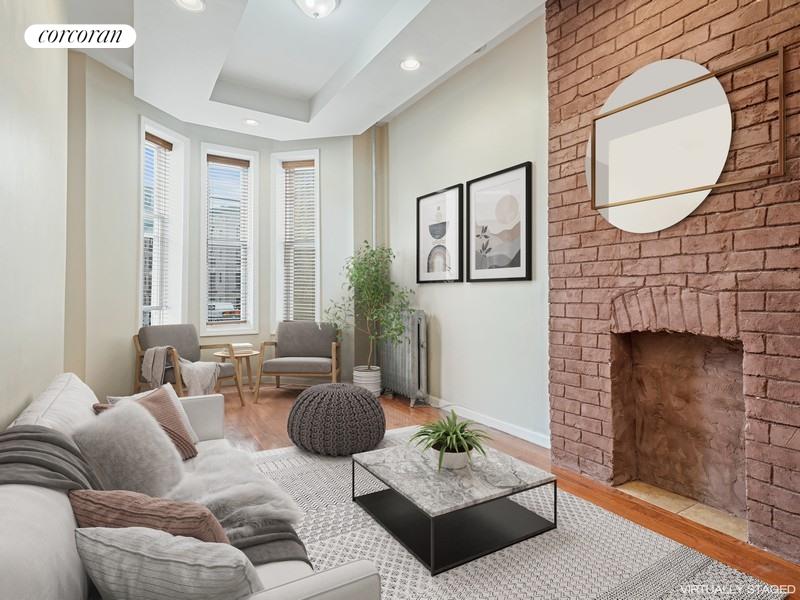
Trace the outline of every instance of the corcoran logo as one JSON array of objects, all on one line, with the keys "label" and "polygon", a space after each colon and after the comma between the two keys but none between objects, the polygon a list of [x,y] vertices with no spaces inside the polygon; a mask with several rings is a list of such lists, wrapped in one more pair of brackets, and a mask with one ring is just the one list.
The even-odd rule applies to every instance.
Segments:
[{"label": "corcoran logo", "polygon": [[126,24],[34,24],[27,28],[24,35],[25,42],[32,48],[130,48],[136,41],[136,32],[132,27]]}]

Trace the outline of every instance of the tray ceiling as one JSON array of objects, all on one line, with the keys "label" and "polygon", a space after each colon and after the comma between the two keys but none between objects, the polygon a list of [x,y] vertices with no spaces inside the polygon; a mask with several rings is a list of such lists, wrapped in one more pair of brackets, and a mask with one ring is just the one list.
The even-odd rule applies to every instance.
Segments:
[{"label": "tray ceiling", "polygon": [[[136,96],[184,121],[282,140],[358,134],[396,112],[475,58],[477,50],[497,44],[542,13],[542,0],[504,0],[500,2],[472,0],[341,0],[339,9],[325,19],[313,20],[303,14],[291,0],[207,0],[207,10],[193,14],[166,0],[72,0],[68,13],[71,23],[129,23],[137,30],[137,40],[133,50],[94,50],[86,53],[132,79]],[[409,73],[398,68],[401,60],[413,55],[423,63],[421,69]],[[258,120],[258,126],[245,125],[244,119]]]}]

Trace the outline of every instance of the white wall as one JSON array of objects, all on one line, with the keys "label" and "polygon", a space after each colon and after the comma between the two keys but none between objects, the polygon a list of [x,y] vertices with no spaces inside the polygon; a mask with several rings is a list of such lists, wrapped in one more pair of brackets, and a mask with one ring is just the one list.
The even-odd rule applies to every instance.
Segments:
[{"label": "white wall", "polygon": [[[86,280],[85,379],[98,395],[129,393],[133,384],[133,354],[131,336],[138,330],[139,158],[139,120],[142,115],[190,139],[190,173],[188,223],[185,250],[188,254],[188,313],[185,320],[199,326],[201,317],[200,281],[201,231],[200,167],[201,143],[206,142],[254,150],[259,153],[259,260],[257,278],[259,289],[259,335],[228,337],[224,339],[260,343],[274,331],[273,300],[272,203],[270,197],[270,154],[274,152],[315,148],[320,150],[322,246],[321,285],[323,309],[340,290],[340,271],[345,259],[352,254],[353,222],[352,180],[353,166],[352,139],[348,137],[296,142],[280,142],[181,122],[133,97],[131,81],[91,59],[85,59],[85,85],[86,151],[85,156]],[[352,366],[352,343],[348,336],[342,353],[344,377],[348,376]],[[78,349],[81,344],[67,344]]]},{"label": "white wall", "polygon": [[[548,320],[547,247],[547,178],[548,126],[545,21],[541,17],[441,85],[389,122],[389,207],[390,243],[398,254],[396,274],[401,283],[416,289],[416,304],[429,315],[428,346],[430,392],[444,403],[453,404],[464,415],[549,446],[549,418],[547,368]],[[416,285],[415,260],[416,197],[528,160],[534,162],[534,265],[532,282],[465,283]]]},{"label": "white wall", "polygon": [[0,391],[0,430],[63,369],[64,319],[67,122],[67,54],[65,50],[33,50],[24,43],[23,32],[31,23],[64,22],[64,8],[61,0],[42,0],[36,1],[0,0],[0,162],[0,201],[4,215],[0,222],[0,315]]}]

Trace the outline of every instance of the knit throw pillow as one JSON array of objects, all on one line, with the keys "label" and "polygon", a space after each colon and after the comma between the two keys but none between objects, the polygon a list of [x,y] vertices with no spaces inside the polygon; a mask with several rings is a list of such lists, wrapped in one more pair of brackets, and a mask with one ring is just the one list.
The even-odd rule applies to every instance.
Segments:
[{"label": "knit throw pillow", "polygon": [[[191,423],[180,399],[170,383],[167,383],[158,388],[166,391],[176,409],[181,414],[181,419],[185,427],[190,434],[192,440],[195,444],[200,441],[196,433],[193,429]],[[138,400],[152,393],[153,390],[148,390],[128,396],[106,396],[107,403],[112,405],[122,401],[131,400]]]},{"label": "knit throw pillow", "polygon": [[83,528],[75,530],[76,545],[85,569],[105,600],[243,600],[262,590],[263,586],[252,564],[242,551],[228,544],[210,543],[147,528]]},{"label": "knit throw pillow", "polygon": [[74,490],[68,495],[78,526],[82,528],[93,527],[121,528],[126,527],[143,527],[160,530],[175,535],[190,537],[207,542],[228,543],[228,539],[221,525],[208,508],[198,503],[186,502],[157,498],[130,491],[113,491]]}]

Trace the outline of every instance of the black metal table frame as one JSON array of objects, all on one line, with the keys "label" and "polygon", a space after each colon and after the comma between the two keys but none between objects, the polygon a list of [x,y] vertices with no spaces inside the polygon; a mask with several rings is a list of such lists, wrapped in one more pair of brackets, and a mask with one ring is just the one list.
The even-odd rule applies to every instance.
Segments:
[{"label": "black metal table frame", "polygon": [[[557,480],[548,481],[504,496],[488,499],[475,504],[436,516],[430,516],[396,490],[387,482],[359,463],[359,466],[372,477],[387,486],[387,489],[356,496],[355,489],[355,473],[356,461],[351,459],[352,468],[351,491],[352,500],[358,504],[396,540],[434,575],[438,574],[554,529],[557,527]],[[495,536],[495,540],[488,539],[485,545],[480,545],[480,533],[475,531],[471,538],[477,538],[478,547],[443,564],[437,564],[437,546],[447,545],[448,540],[439,539],[437,544],[437,525],[445,518],[452,519],[478,511],[488,514],[502,514],[504,519],[510,516],[509,511],[516,513],[516,522],[522,526],[522,532],[518,534],[509,534],[500,539]],[[417,548],[409,541],[407,527],[403,532],[395,530],[382,507],[394,503],[394,508],[406,512],[405,516],[419,521],[423,518],[427,520],[429,535],[429,558],[425,558],[426,551],[417,544]],[[524,507],[510,500],[512,496],[538,488],[549,484],[553,484],[553,517],[551,521]],[[447,547],[451,554],[458,553],[458,548]]]}]

